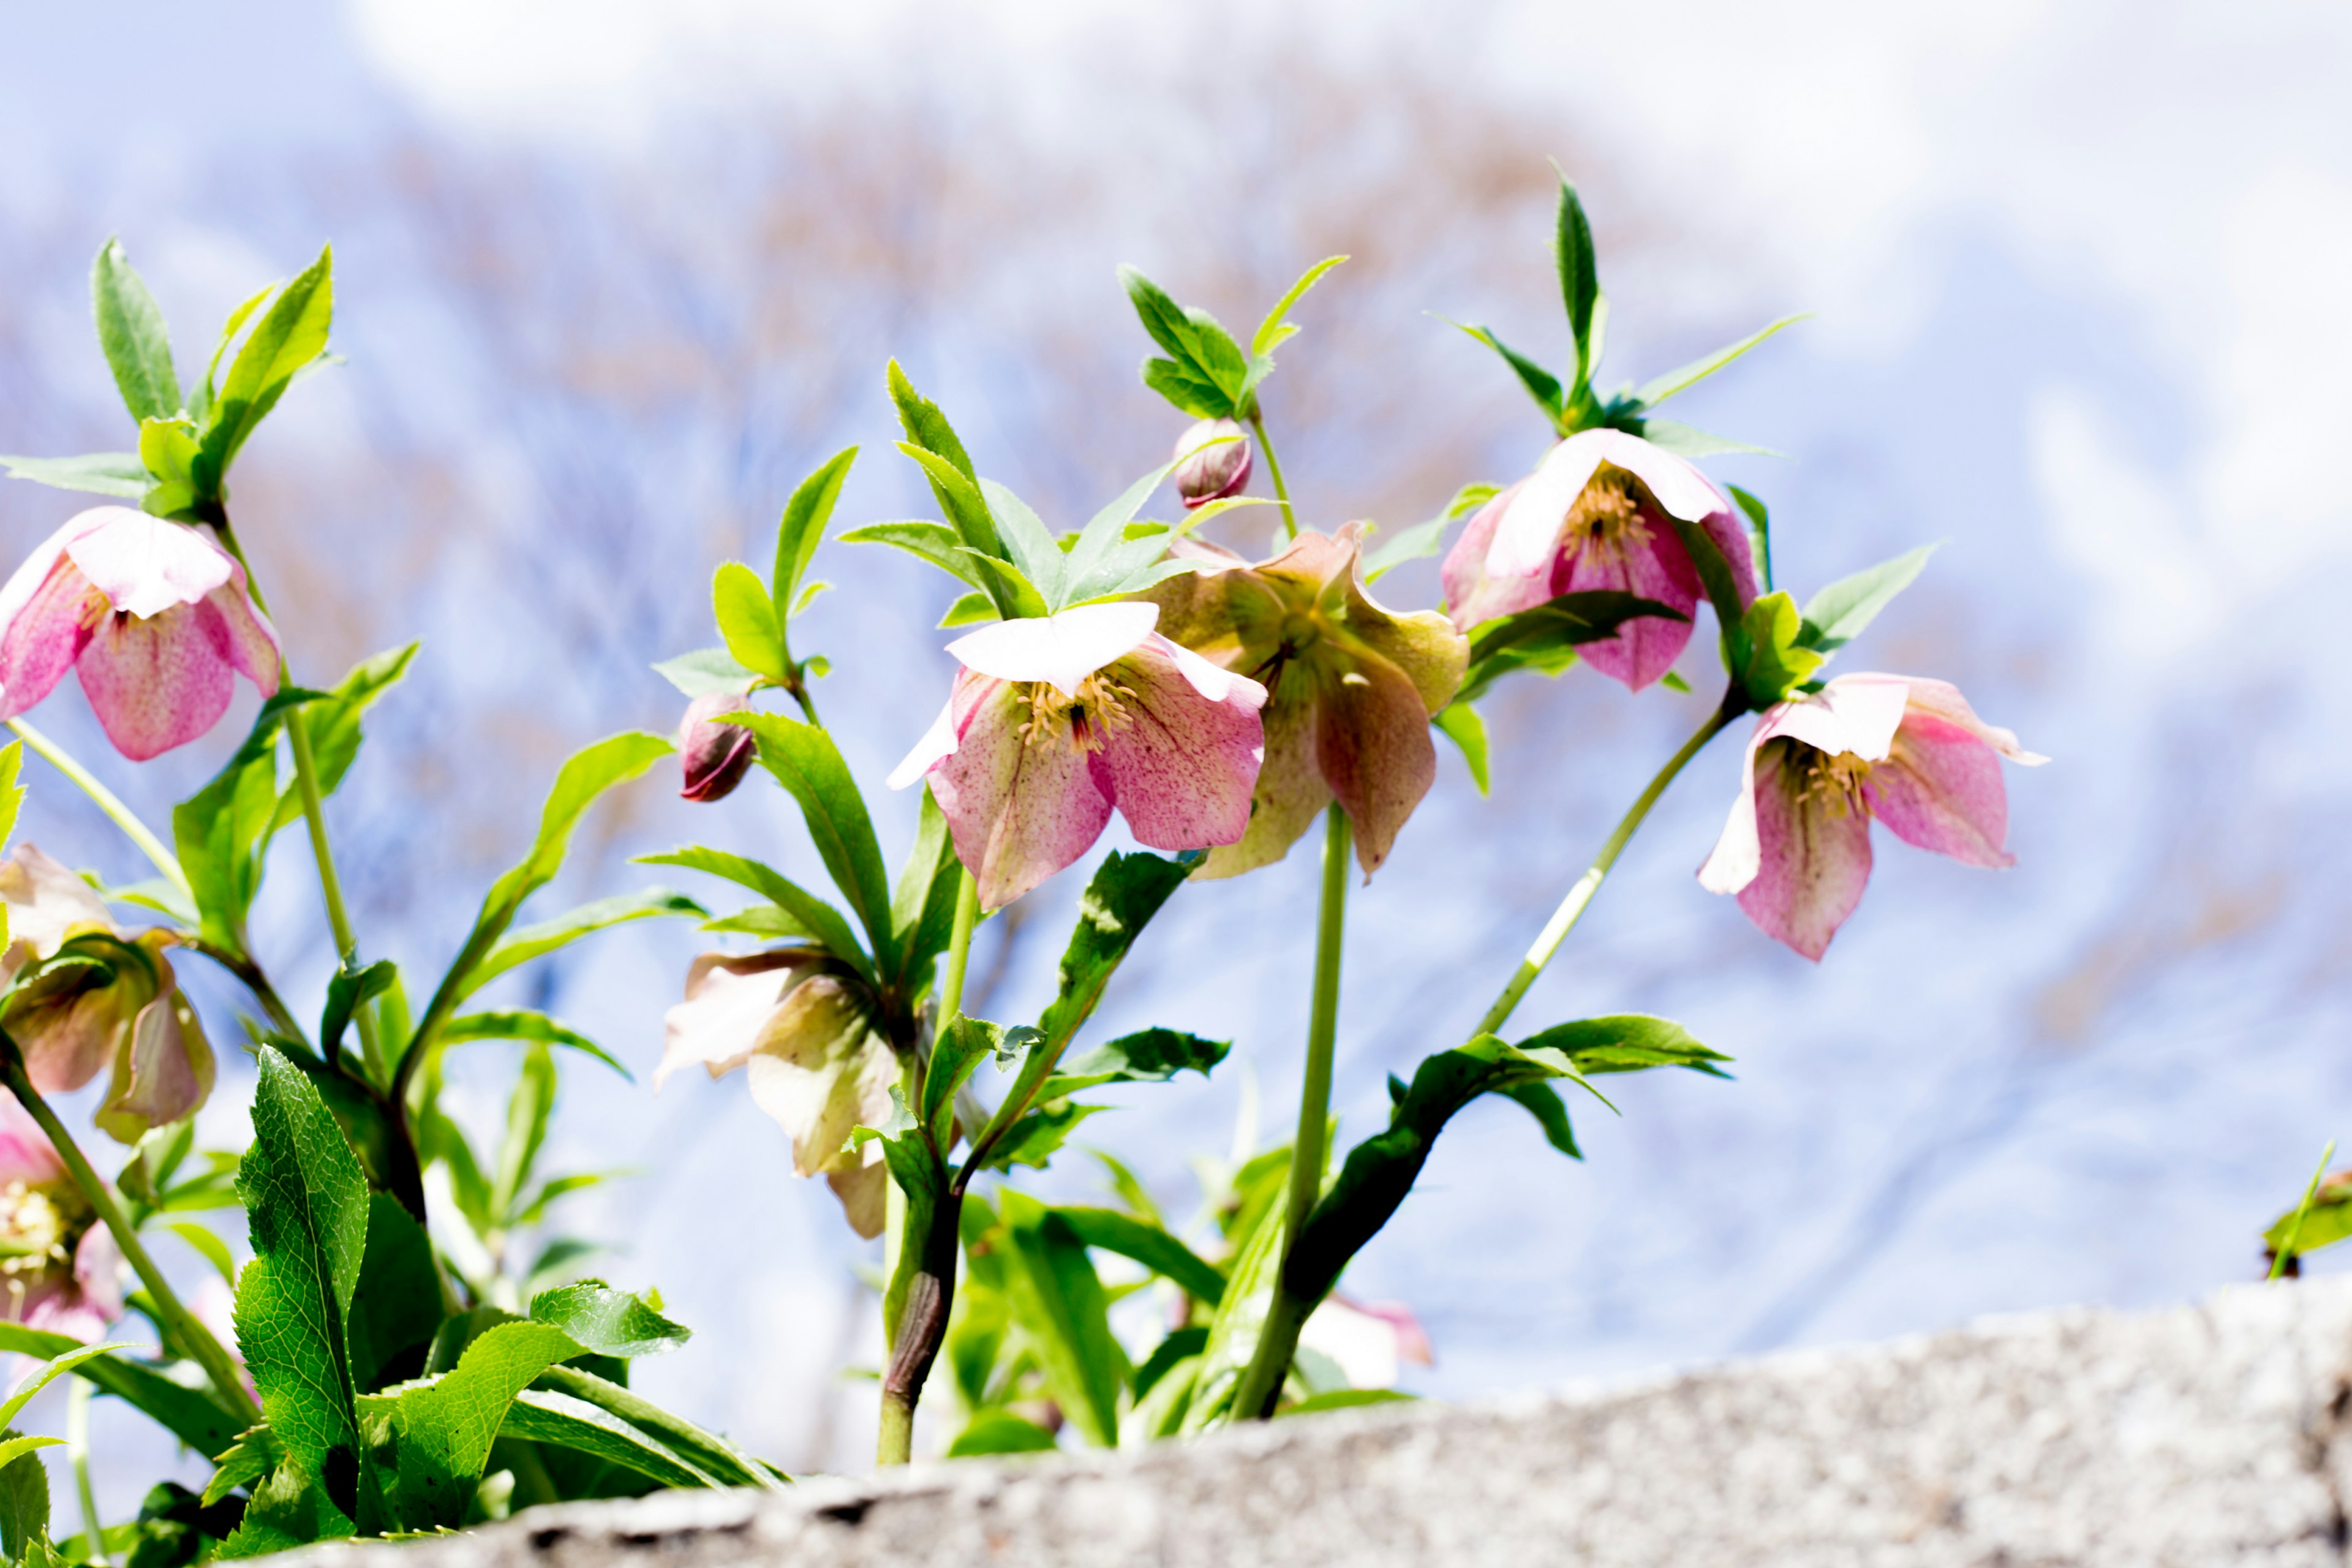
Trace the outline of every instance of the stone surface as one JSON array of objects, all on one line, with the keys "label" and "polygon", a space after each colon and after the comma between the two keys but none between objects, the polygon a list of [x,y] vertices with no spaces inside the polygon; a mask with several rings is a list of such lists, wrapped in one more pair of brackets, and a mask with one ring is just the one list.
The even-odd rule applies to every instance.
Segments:
[{"label": "stone surface", "polygon": [[465,1568],[717,1568],[756,1563],[811,1568],[1150,1565],[1186,1568],[1724,1564],[1854,1565],[2342,1563],[2352,1464],[2352,1279],[2233,1289],[2200,1306],[2135,1316],[2084,1310],[1999,1320],[1935,1337],[1730,1364],[1648,1384],[1466,1408],[1390,1407],[1288,1421],[1136,1453],[919,1468],[884,1479],[806,1481],[785,1494],[676,1493],[632,1503],[549,1508],[446,1542],[336,1550],[339,1567]]}]

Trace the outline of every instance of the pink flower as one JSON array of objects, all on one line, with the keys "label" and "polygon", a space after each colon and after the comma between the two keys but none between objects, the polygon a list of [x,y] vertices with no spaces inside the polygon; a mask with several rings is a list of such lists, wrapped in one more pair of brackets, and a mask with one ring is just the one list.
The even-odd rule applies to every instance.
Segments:
[{"label": "pink flower", "polygon": [[[1711,538],[1730,567],[1741,605],[1751,603],[1759,591],[1746,524],[1736,508],[1704,475],[1685,460],[1626,432],[1603,428],[1583,431],[1557,444],[1533,474],[1493,497],[1474,517],[1443,564],[1443,580],[1454,624],[1466,632],[1480,623],[1534,607],[1565,593],[1597,590],[1624,591],[1691,615],[1705,595],[1703,582],[1670,518],[1698,525]],[[1667,673],[1692,635],[1691,622],[1643,616],[1626,622],[1613,637],[1578,650],[1595,669],[1638,690]]]},{"label": "pink flower", "polygon": [[1862,897],[1873,863],[1868,823],[1875,816],[1906,842],[1979,867],[2005,868],[2006,795],[1999,759],[2036,766],[2047,759],[2021,750],[2013,732],[1982,723],[1956,688],[1945,682],[1880,674],[1853,674],[1831,680],[1819,694],[1781,702],[1761,717],[1747,747],[1744,787],[1699,880],[1710,891],[1733,894],[1759,930],[1816,962]]},{"label": "pink flower", "polygon": [[749,698],[730,692],[698,696],[689,705],[677,731],[682,769],[681,799],[707,804],[722,799],[736,788],[756,757],[757,738],[746,726],[717,722],[717,715],[751,710]]},{"label": "pink flower", "polygon": [[1184,850],[1236,843],[1249,827],[1252,793],[1265,747],[1259,714],[1266,689],[1246,677],[1227,672],[1156,632],[1158,605],[1123,602],[1076,606],[1051,616],[997,622],[948,646],[963,666],[940,719],[888,779],[901,789],[928,775],[961,861],[975,876],[984,910],[1006,905],[1083,855],[1102,832],[1115,805],[1139,841],[1156,849]]},{"label": "pink flower", "polygon": [[1239,493],[1246,484],[1253,468],[1253,446],[1239,424],[1229,417],[1201,420],[1185,429],[1176,444],[1171,480],[1185,508],[1192,510]]},{"label": "pink flower", "polygon": [[67,1334],[87,1342],[95,1341],[124,1312],[119,1278],[121,1258],[113,1238],[71,1179],[40,1128],[12,1096],[0,1094],[0,1317],[32,1327]]},{"label": "pink flower", "polygon": [[267,697],[278,690],[280,659],[274,628],[247,595],[244,568],[200,530],[116,505],[82,511],[42,544],[0,590],[0,719],[14,718],[40,702],[73,668],[109,739],[123,755],[142,762],[208,731],[230,705],[235,673],[241,672]]}]

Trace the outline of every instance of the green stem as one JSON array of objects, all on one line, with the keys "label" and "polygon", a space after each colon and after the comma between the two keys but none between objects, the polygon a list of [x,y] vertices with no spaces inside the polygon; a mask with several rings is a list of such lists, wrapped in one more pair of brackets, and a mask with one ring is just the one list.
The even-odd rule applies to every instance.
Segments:
[{"label": "green stem", "polygon": [[[1307,1049],[1297,1126],[1292,1151],[1286,1215],[1285,1255],[1295,1246],[1319,1195],[1328,1153],[1329,1107],[1352,823],[1337,801],[1328,807]],[[1236,1415],[1270,1415],[1311,1303],[1298,1303],[1279,1289],[1232,1406]]]},{"label": "green stem", "polygon": [[1680,772],[1712,739],[1747,710],[1734,692],[1727,692],[1723,702],[1659,771],[1617,825],[1585,872],[1564,898],[1510,979],[1472,1033],[1479,1035],[1495,1033],[1507,1020],[1529,987],[1550,961],[1655,803]]},{"label": "green stem", "polygon": [[2310,1183],[2282,1244],[2274,1254],[2267,1279],[2274,1281],[2298,1257],[2296,1250],[2302,1228],[2335,1152],[2336,1143],[2332,1139],[2324,1150]]},{"label": "green stem", "polygon": [[902,1466],[910,1463],[915,1405],[886,1389],[882,1399],[880,1426],[877,1442],[877,1463],[882,1466]]},{"label": "green stem", "polygon": [[89,1550],[85,1561],[98,1568],[110,1568],[110,1561],[104,1550],[102,1529],[94,1494],[89,1464],[89,1411],[92,1387],[83,1377],[70,1378],[68,1398],[66,1445],[78,1491]]},{"label": "green stem", "polygon": [[207,1328],[186,1309],[153,1261],[106,1183],[91,1166],[47,1102],[31,1082],[18,1045],[5,1028],[0,1028],[0,1078],[46,1134],[76,1184],[112,1235],[121,1254],[138,1275],[171,1336],[194,1359],[213,1383],[220,1405],[247,1427],[264,1418],[247,1391],[236,1364]]},{"label": "green stem", "polygon": [[58,743],[20,719],[7,721],[7,727],[87,795],[181,892],[194,899],[189,881],[175,857],[127,805]]},{"label": "green stem", "polygon": [[1254,410],[1250,416],[1250,424],[1255,438],[1265,457],[1269,477],[1282,510],[1286,538],[1295,539],[1297,531],[1294,510],[1284,479],[1276,453],[1260,412]]},{"label": "green stem", "polygon": [[959,1016],[968,966],[969,951],[980,913],[976,879],[968,868],[961,873],[960,886],[942,983],[939,1017],[941,1029]]}]

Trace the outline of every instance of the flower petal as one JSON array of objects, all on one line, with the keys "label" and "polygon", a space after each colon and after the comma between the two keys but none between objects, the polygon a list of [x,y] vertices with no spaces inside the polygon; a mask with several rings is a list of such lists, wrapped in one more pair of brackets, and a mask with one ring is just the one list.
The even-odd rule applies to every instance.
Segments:
[{"label": "flower petal", "polygon": [[223,658],[254,684],[264,699],[277,693],[283,661],[273,625],[250,601],[244,589],[241,571],[238,581],[206,596],[205,607],[214,614],[205,619]]},{"label": "flower petal", "polygon": [[108,599],[115,612],[151,618],[178,606],[195,604],[234,580],[241,585],[243,574],[228,553],[191,526],[157,518],[129,507],[93,509],[107,514],[101,525],[84,532],[67,545],[66,553]]},{"label": "flower petal", "polygon": [[233,695],[234,673],[222,647],[218,613],[202,605],[179,606],[146,619],[121,613],[102,618],[76,665],[83,689],[110,740],[125,757],[142,762],[202,736],[225,714]]},{"label": "flower petal", "polygon": [[1207,880],[1238,875],[1281,859],[1334,797],[1316,757],[1314,671],[1295,661],[1276,677],[1276,689],[1261,713],[1265,756],[1253,785],[1248,826],[1239,841],[1213,848],[1194,875]]},{"label": "flower petal", "polygon": [[872,1030],[867,1015],[856,994],[837,976],[820,973],[796,986],[765,1025],[747,1066],[748,1088],[756,1105],[782,1127],[793,1142],[795,1172],[806,1177],[826,1168],[840,1154],[856,1125],[881,1126],[892,1111],[889,1089],[898,1078],[896,1057]]},{"label": "flower petal", "polygon": [[[886,779],[887,786],[894,791],[904,789],[929,773],[940,762],[955,752],[960,740],[954,691],[950,700],[916,745]],[[963,690],[960,680],[956,691]]]},{"label": "flower petal", "polygon": [[2015,860],[2005,849],[2006,796],[1999,753],[1976,731],[1932,712],[1914,708],[1907,712],[1886,759],[1873,765],[1862,786],[1873,814],[1901,839],[1914,846],[1986,868],[2006,868]]},{"label": "flower petal", "polygon": [[[1649,538],[1622,556],[1591,549],[1560,553],[1549,582],[1552,595],[1601,590],[1625,592],[1661,603],[1688,616],[1693,614],[1704,592],[1698,574],[1672,523],[1643,508]],[[1623,623],[1613,637],[1580,647],[1579,655],[1596,671],[1639,691],[1667,672],[1687,645],[1694,629],[1692,621],[1642,616]]]},{"label": "flower petal", "polygon": [[664,1054],[652,1080],[656,1093],[674,1072],[691,1065],[702,1065],[714,1079],[744,1064],[757,1046],[762,1027],[803,970],[817,961],[814,954],[793,949],[737,956],[710,952],[698,955],[688,969],[684,1001],[665,1012]]},{"label": "flower petal", "polygon": [[845,1215],[854,1231],[862,1238],[870,1240],[881,1235],[886,1224],[889,1181],[878,1142],[867,1145],[873,1155],[871,1161],[848,1169],[828,1170],[826,1181],[844,1210]]},{"label": "flower petal", "polygon": [[1256,681],[1224,671],[1154,633],[1118,665],[1116,679],[1134,695],[1127,704],[1129,722],[1108,727],[1095,769],[1138,840],[1154,849],[1181,850],[1233,844],[1242,838],[1249,825],[1252,790],[1265,752],[1260,712],[1266,692]]},{"label": "flower petal", "polygon": [[90,600],[96,592],[52,539],[12,577],[0,596],[5,602],[6,620],[0,633],[0,717],[13,718],[34,707],[53,690],[90,639]]},{"label": "flower petal", "polygon": [[1601,428],[1570,438],[1573,441],[1592,438],[1599,460],[1633,474],[1669,515],[1693,523],[1730,509],[1727,501],[1702,472],[1685,459],[1628,432]]},{"label": "flower petal", "polygon": [[1428,712],[1413,682],[1399,668],[1373,655],[1354,658],[1343,672],[1328,667],[1315,707],[1317,758],[1323,778],[1352,818],[1358,862],[1368,878],[1385,859],[1398,833],[1435,780],[1436,761]]},{"label": "flower petal", "polygon": [[152,1128],[178,1121],[199,1108],[207,1097],[214,1080],[214,1058],[193,1010],[167,981],[167,988],[142,1009],[132,1024],[126,1045],[117,1051],[109,1100],[94,1117],[97,1126],[119,1142],[133,1145]]},{"label": "flower petal", "polygon": [[1516,578],[1549,572],[1567,514],[1612,449],[1611,438],[1620,433],[1591,429],[1561,440],[1546,456],[1533,474],[1517,486],[1495,527],[1484,565],[1492,576]]},{"label": "flower petal", "polygon": [[949,643],[946,649],[968,668],[1010,682],[1045,681],[1065,693],[1074,693],[1087,676],[1127,654],[1151,634],[1160,610],[1149,600],[1081,605],[1046,616],[999,621]]},{"label": "flower petal", "polygon": [[1760,930],[1807,958],[1818,961],[1862,897],[1872,866],[1868,814],[1856,808],[1837,809],[1827,795],[1801,795],[1804,776],[1789,766],[1801,742],[1781,739],[1759,748],[1754,796],[1760,852],[1759,871],[1738,894],[1739,905]]},{"label": "flower petal", "polygon": [[100,931],[121,939],[128,933],[113,921],[108,906],[85,879],[28,842],[19,843],[0,864],[0,900],[5,900],[10,952],[17,963],[26,956],[45,959],[53,956],[69,936],[87,931]]},{"label": "flower petal", "polygon": [[1466,632],[1479,624],[1540,605],[1549,597],[1550,559],[1548,555],[1538,570],[1517,575],[1494,574],[1489,566],[1490,547],[1501,519],[1528,484],[1524,479],[1496,494],[1474,514],[1440,569],[1448,616],[1457,627]]},{"label": "flower petal", "polygon": [[1907,689],[1906,702],[1909,712],[1929,714],[1970,731],[2002,757],[2021,765],[2037,766],[2048,762],[2048,757],[2024,751],[2013,731],[1984,723],[1955,686],[1940,680],[1915,678],[1854,676],[1843,679],[1903,680]]},{"label": "flower petal", "polygon": [[1833,679],[1820,693],[1778,705],[1765,718],[1762,733],[1798,740],[1832,755],[1849,752],[1873,763],[1886,757],[1905,716],[1910,682],[1906,678],[1873,674],[1854,674]]},{"label": "flower petal", "polygon": [[12,1094],[0,1094],[0,1187],[14,1181],[35,1186],[66,1179],[67,1170],[43,1131]]},{"label": "flower petal", "polygon": [[1020,730],[1032,717],[1029,706],[1004,682],[968,670],[960,675],[950,708],[961,714],[957,749],[933,765],[929,775],[932,793],[946,817],[959,858],[977,879],[982,908],[988,910],[1006,905],[1082,856],[1108,823],[1112,803],[1087,752],[1073,743],[1066,731],[1026,742]]}]

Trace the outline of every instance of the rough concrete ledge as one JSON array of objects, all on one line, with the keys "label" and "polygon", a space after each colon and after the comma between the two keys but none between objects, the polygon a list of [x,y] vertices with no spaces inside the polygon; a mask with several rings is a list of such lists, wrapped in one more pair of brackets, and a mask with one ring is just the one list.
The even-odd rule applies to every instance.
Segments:
[{"label": "rough concrete ledge", "polygon": [[808,1481],[782,1497],[707,1492],[538,1510],[446,1542],[334,1550],[335,1568],[827,1568],[1150,1565],[1183,1568],[1729,1564],[1942,1565],[2345,1563],[2352,1477],[2352,1279],[2232,1289],[2200,1305],[2139,1316],[2080,1310],[1989,1321],[1958,1331],[1857,1349],[1780,1355],[1643,1384],[1464,1408],[1391,1407],[1288,1421],[1139,1453],[921,1467],[884,1479]]}]

